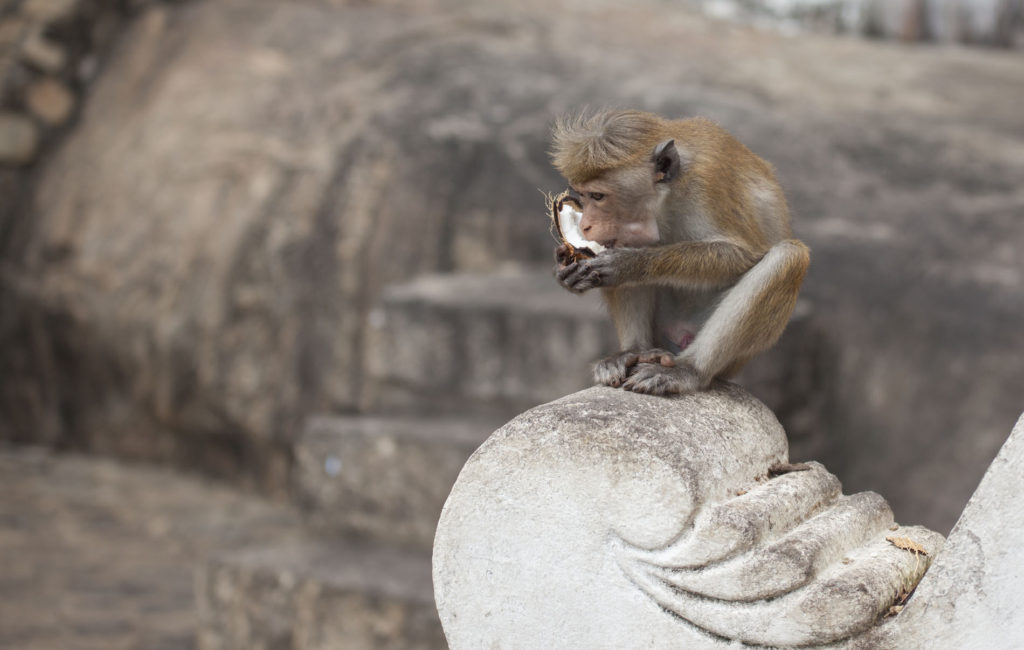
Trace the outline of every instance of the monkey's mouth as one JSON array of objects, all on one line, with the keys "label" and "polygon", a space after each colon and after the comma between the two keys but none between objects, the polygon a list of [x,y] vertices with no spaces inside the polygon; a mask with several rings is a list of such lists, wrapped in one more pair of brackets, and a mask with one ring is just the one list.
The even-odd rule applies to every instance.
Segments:
[{"label": "monkey's mouth", "polygon": [[593,257],[607,248],[601,244],[588,240],[584,237],[580,227],[580,222],[583,216],[582,207],[578,200],[571,196],[567,190],[553,198],[548,197],[549,207],[551,212],[550,216],[555,237],[569,249],[569,257],[574,261]]}]

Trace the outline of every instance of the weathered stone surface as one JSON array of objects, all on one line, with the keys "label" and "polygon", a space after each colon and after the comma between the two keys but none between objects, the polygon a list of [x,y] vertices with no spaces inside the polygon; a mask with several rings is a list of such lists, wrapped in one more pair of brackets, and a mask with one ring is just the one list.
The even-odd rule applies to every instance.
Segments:
[{"label": "weathered stone surface", "polygon": [[1024,492],[1024,417],[1022,417],[988,470],[926,576],[903,612],[880,631],[875,647],[925,647],[937,650],[986,649],[1000,650],[1020,647],[1024,633],[1024,510],[1021,506],[1021,496]]},{"label": "weathered stone surface", "polygon": [[[380,305],[370,314],[368,337],[368,390],[365,404],[372,409],[421,413],[482,411],[509,418],[528,408],[592,384],[592,363],[619,349],[610,320],[597,295],[572,296],[554,282],[551,270],[527,270],[510,265],[493,274],[465,273],[426,276],[384,290]],[[801,300],[784,335],[776,347],[747,366],[737,379],[787,423],[790,444],[798,458],[817,458],[824,450],[824,440],[814,431],[825,409],[826,337],[814,319],[811,303]]]},{"label": "weathered stone surface", "polygon": [[454,407],[460,411],[490,408],[509,417],[536,404],[556,398],[592,383],[590,364],[618,349],[614,331],[597,295],[573,296],[553,282],[552,272],[507,268],[503,272],[488,274],[470,273],[428,276],[385,290],[381,304],[370,319],[368,367],[372,383],[369,402],[379,408],[426,411]]},{"label": "weathered stone surface", "polygon": [[462,417],[431,418],[354,416],[312,418],[296,445],[294,479],[296,496],[314,530],[330,537],[358,536],[430,548],[441,508],[464,462],[495,427],[496,422]]},{"label": "weathered stone surface", "polygon": [[22,37],[26,31],[27,21],[17,16],[11,16],[0,19],[0,53],[6,52],[10,48],[12,48],[20,43]]},{"label": "weathered stone surface", "polygon": [[[508,647],[669,647],[726,648],[740,642],[758,646],[785,647],[830,644],[859,636],[919,581],[943,537],[924,528],[894,526],[891,510],[876,493],[841,496],[839,482],[819,464],[775,476],[768,469],[788,459],[784,431],[765,406],[733,384],[720,384],[710,391],[674,399],[656,398],[608,388],[591,388],[524,413],[494,433],[467,462],[446,503],[438,526],[433,559],[435,598],[451,648]],[[928,553],[924,557],[899,547],[888,538],[912,540]]]},{"label": "weathered stone surface", "polygon": [[0,447],[0,646],[6,650],[134,650],[187,650],[194,648],[197,624],[193,570],[210,555],[259,543],[285,543],[302,524],[297,512],[243,496],[220,485],[154,468],[70,455],[57,455],[41,449]]},{"label": "weathered stone surface", "polygon": [[853,489],[878,488],[889,496],[897,512],[948,530],[1016,417],[1024,369],[1008,351],[1024,348],[1022,279],[1017,251],[1024,247],[1024,223],[1019,218],[1024,117],[1017,105],[1024,72],[1017,54],[895,46],[851,40],[787,39],[726,26],[653,2],[620,7],[582,2],[555,14],[544,3],[390,6],[367,3],[222,2],[178,4],[140,20],[92,91],[79,134],[69,140],[35,186],[36,199],[0,237],[0,366],[4,436],[60,441],[94,449],[204,463],[222,473],[268,463],[245,460],[278,455],[308,413],[360,407],[365,381],[367,324],[383,288],[426,272],[489,271],[507,258],[550,267],[551,247],[538,192],[563,186],[546,162],[547,128],[555,114],[586,104],[635,106],[673,115],[703,114],[717,120],[775,165],[792,204],[796,231],[812,247],[814,260],[804,289],[830,345],[823,347],[819,402],[828,414],[816,427],[821,459]]},{"label": "weathered stone surface", "polygon": [[44,72],[51,73],[60,72],[64,67],[67,60],[67,53],[63,47],[47,38],[40,30],[34,30],[25,37],[20,48],[20,55],[23,60]]},{"label": "weathered stone surface", "polygon": [[21,165],[31,162],[37,150],[39,138],[37,129],[32,121],[21,115],[10,112],[0,112],[0,164]]},{"label": "weathered stone surface", "polygon": [[74,95],[68,87],[55,79],[49,78],[39,80],[28,87],[26,94],[26,104],[30,111],[43,123],[53,126],[63,125],[69,118],[74,107]]},{"label": "weathered stone surface", "polygon": [[[81,131],[73,136],[49,170],[32,219],[10,238],[21,268],[5,285],[13,302],[32,308],[5,309],[7,334],[17,337],[44,321],[73,314],[70,340],[52,344],[75,350],[85,385],[104,394],[88,397],[51,353],[20,346],[4,364],[38,375],[49,386],[28,411],[20,388],[8,392],[14,436],[42,432],[38,415],[65,398],[88,412],[50,433],[99,450],[144,453],[129,440],[149,440],[147,456],[165,457],[199,447],[194,463],[220,457],[226,465],[239,444],[259,455],[294,436],[307,413],[359,405],[363,383],[366,318],[382,284],[430,269],[491,262],[482,243],[520,257],[539,242],[549,242],[537,187],[544,184],[544,117],[537,113],[529,130],[501,111],[484,119],[485,137],[450,114],[450,92],[439,89],[421,53],[388,45],[420,30],[437,50],[439,69],[453,69],[487,49],[495,34],[471,31],[473,55],[447,47],[447,29],[427,13],[418,17],[373,7],[325,8],[310,3],[228,2],[150,12],[136,27],[90,99]],[[492,146],[492,134],[517,151],[530,140],[533,160],[513,162]],[[496,50],[474,74],[489,77],[492,65],[513,68]],[[536,220],[522,220],[518,198],[529,195]],[[407,91],[417,85],[436,99],[410,102]],[[189,439],[181,444],[152,444],[178,432]],[[421,172],[431,168],[454,182],[436,183]],[[113,422],[111,427],[88,427],[91,418]],[[52,266],[52,259],[92,261]],[[84,381],[84,375],[109,377],[109,382]],[[539,87],[528,94],[537,99],[548,92]],[[466,116],[483,115],[467,105]],[[150,327],[157,312],[162,326]]]},{"label": "weathered stone surface", "polygon": [[79,6],[81,0],[25,0],[20,9],[22,14],[44,23],[48,23],[66,19],[73,15]]},{"label": "weathered stone surface", "polygon": [[256,648],[302,650],[327,650],[338,648],[357,650],[421,650],[445,648],[443,637],[431,597],[429,560],[421,556],[384,548],[304,542],[255,549],[212,560],[197,575],[200,626],[198,637],[199,650],[238,650]]}]

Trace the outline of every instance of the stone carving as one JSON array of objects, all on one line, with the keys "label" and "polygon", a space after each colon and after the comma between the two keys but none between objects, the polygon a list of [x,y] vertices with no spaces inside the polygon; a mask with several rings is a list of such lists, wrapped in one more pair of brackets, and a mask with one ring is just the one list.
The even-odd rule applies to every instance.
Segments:
[{"label": "stone carving", "polygon": [[950,533],[947,543],[903,612],[886,624],[873,631],[866,643],[856,648],[927,648],[931,650],[1009,650],[1022,647],[1024,636],[1024,563],[1021,552],[1024,547],[1024,510],[1019,503],[1024,490],[1024,419],[1022,415]]},{"label": "stone carving", "polygon": [[788,465],[785,433],[769,410],[738,387],[725,383],[710,391],[668,400],[598,386],[526,412],[494,433],[465,465],[441,516],[434,547],[435,596],[448,641],[452,648],[499,647],[736,647],[736,643],[780,648],[855,642],[913,590],[944,540],[925,528],[896,526],[886,501],[872,492],[843,496],[839,480],[818,463]]}]

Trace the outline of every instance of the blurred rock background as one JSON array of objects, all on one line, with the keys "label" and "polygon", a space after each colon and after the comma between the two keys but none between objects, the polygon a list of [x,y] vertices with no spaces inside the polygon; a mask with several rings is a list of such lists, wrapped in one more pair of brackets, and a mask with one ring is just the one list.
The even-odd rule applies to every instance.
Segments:
[{"label": "blurred rock background", "polygon": [[[449,0],[370,2],[239,0],[0,0],[0,439],[9,444],[1,480],[21,487],[0,497],[0,598],[38,603],[24,611],[53,614],[58,593],[106,598],[91,618],[12,614],[0,622],[0,645],[14,647],[188,647],[196,624],[202,648],[271,644],[430,647],[440,643],[429,595],[428,549],[437,512],[462,461],[496,426],[523,409],[587,385],[587,364],[615,345],[595,301],[561,293],[549,275],[552,246],[540,193],[564,187],[546,160],[547,134],[555,115],[587,105],[637,107],[673,116],[709,115],[774,164],[792,205],[795,229],[814,255],[797,315],[778,348],[751,364],[741,380],[776,411],[790,435],[794,460],[819,459],[852,491],[877,490],[893,504],[898,520],[948,531],[1024,406],[1023,328],[1024,80],[1020,1],[782,2],[502,3]],[[166,580],[127,585],[113,573],[54,563],[118,530],[168,553],[182,568],[200,564],[198,623],[180,596],[152,609],[171,613],[167,637],[142,636],[135,618],[108,620],[131,595]],[[212,517],[231,531],[196,536],[196,522]],[[233,497],[245,500],[250,517],[220,517]],[[183,495],[175,506],[148,493]],[[92,567],[118,562],[117,547]]]}]

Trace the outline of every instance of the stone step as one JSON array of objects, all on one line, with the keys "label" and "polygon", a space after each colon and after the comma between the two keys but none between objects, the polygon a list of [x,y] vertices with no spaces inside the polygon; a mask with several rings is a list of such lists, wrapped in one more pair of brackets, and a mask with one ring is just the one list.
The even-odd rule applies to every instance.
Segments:
[{"label": "stone step", "polygon": [[295,468],[293,474],[293,493],[312,530],[328,537],[358,537],[382,540],[429,549],[443,504],[466,459],[504,421],[477,417],[443,417],[377,416],[311,417],[295,446]]},{"label": "stone step", "polygon": [[560,288],[549,271],[508,268],[492,274],[455,274],[424,276],[385,291],[380,307],[371,314],[368,361],[370,379],[369,403],[378,409],[385,408],[407,411],[459,412],[488,410],[510,417],[522,410],[583,388],[591,384],[590,365],[618,348],[614,333],[596,292],[577,297]]},{"label": "stone step", "polygon": [[343,648],[350,650],[421,650],[447,648],[433,601],[429,553],[375,545],[359,545],[348,542],[328,542],[307,538],[287,543],[247,549],[211,559],[195,574],[199,619],[198,644],[199,650],[228,650],[256,648],[290,648],[296,650]]},{"label": "stone step", "polygon": [[[452,274],[424,276],[386,290],[370,318],[367,391],[363,410],[415,413],[474,412],[495,414],[507,419],[529,408],[592,385],[591,364],[619,349],[617,339],[597,291],[576,297],[559,287],[549,271],[511,267],[492,274]],[[814,457],[820,449],[802,443],[813,423],[818,421],[824,395],[821,363],[827,361],[823,334],[813,317],[813,305],[802,299],[779,343],[750,363],[736,379],[776,411],[786,424],[800,457]]]}]

